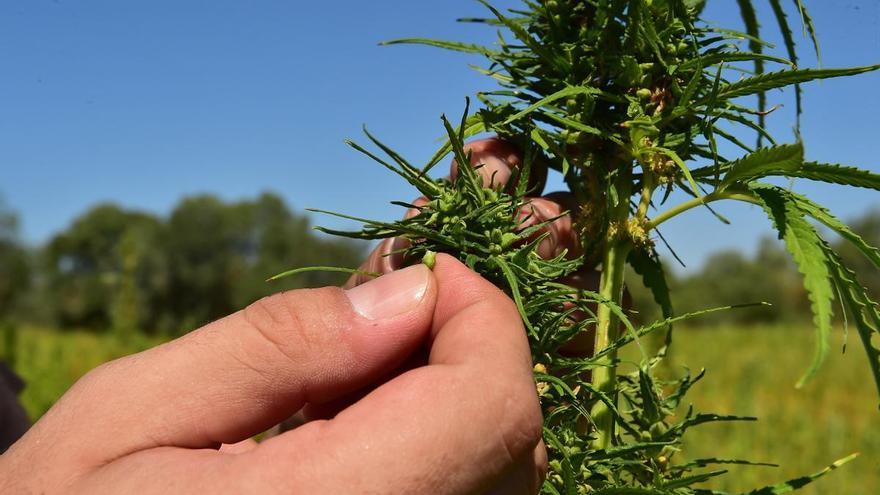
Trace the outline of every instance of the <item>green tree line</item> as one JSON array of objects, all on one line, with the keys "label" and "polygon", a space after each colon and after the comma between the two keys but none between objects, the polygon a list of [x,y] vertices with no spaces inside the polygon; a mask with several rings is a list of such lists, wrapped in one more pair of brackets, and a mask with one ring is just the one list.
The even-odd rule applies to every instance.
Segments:
[{"label": "green tree line", "polygon": [[279,196],[267,193],[255,199],[227,203],[212,195],[189,196],[180,201],[166,217],[123,208],[110,203],[96,205],[75,219],[65,230],[52,237],[43,247],[27,248],[17,239],[15,216],[7,211],[0,216],[0,319],[47,324],[63,328],[86,328],[123,333],[140,332],[176,335],[236,310],[265,295],[282,289],[339,284],[345,278],[336,273],[314,272],[267,284],[267,277],[291,268],[315,265],[358,266],[363,253],[363,245],[315,235],[307,216],[293,212]]}]

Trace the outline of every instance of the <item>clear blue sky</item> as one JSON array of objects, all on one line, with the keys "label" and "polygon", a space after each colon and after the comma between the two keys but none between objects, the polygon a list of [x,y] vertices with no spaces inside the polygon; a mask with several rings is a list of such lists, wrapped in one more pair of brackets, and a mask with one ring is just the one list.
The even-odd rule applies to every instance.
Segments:
[{"label": "clear blue sky", "polygon": [[[164,214],[184,195],[208,192],[230,199],[250,197],[268,189],[282,194],[294,208],[317,207],[384,219],[396,218],[401,212],[388,201],[412,199],[411,188],[342,144],[344,137],[358,137],[362,122],[418,163],[430,156],[441,133],[439,114],[460,115],[464,96],[488,87],[488,81],[465,67],[478,59],[421,47],[376,47],[377,41],[402,36],[423,36],[491,43],[493,32],[487,28],[453,22],[457,16],[483,15],[483,8],[473,0],[292,2],[288,1],[192,1],[30,0],[0,2],[0,192],[22,218],[22,237],[31,244],[43,242],[95,202],[107,201]],[[856,164],[880,173],[880,73],[814,84],[806,87],[803,133],[810,159]],[[811,1],[822,44],[824,66],[880,63],[880,3],[875,0]],[[747,206],[720,206],[736,223],[725,227],[700,211],[685,221],[671,221],[664,232],[691,267],[699,265],[706,253],[726,245],[751,250],[759,237],[770,232],[761,213]],[[880,201],[877,193],[803,183],[795,188],[816,196],[842,217],[851,217]],[[769,101],[787,105],[769,119],[778,136],[791,136],[793,97],[775,92]],[[739,22],[734,1],[711,0],[710,17],[726,25]],[[802,67],[816,64],[804,44]],[[334,226],[353,226],[320,217],[316,222]],[[501,7],[517,5],[514,0],[495,1]]]}]

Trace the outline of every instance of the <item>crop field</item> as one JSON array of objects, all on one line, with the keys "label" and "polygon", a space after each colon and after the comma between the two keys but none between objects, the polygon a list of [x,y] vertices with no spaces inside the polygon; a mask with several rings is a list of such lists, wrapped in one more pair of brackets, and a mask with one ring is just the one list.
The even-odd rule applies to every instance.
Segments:
[{"label": "crop field", "polygon": [[[689,458],[723,455],[727,458],[745,458],[781,464],[780,468],[741,466],[730,466],[730,473],[709,486],[735,493],[775,481],[792,478],[818,470],[833,461],[854,452],[861,452],[861,456],[835,473],[804,489],[803,494],[843,493],[861,494],[880,493],[880,416],[877,412],[878,399],[865,365],[865,357],[854,333],[849,334],[850,344],[846,354],[834,353],[814,381],[799,391],[793,387],[811,357],[812,343],[801,334],[812,331],[809,327],[758,326],[749,328],[677,329],[670,364],[688,362],[694,371],[706,366],[708,375],[691,391],[690,398],[699,411],[758,416],[758,422],[711,424],[694,429],[685,440]],[[19,330],[15,355],[17,371],[27,380],[28,386],[21,398],[31,417],[37,419],[81,375],[102,362],[157,344],[161,340],[137,336],[126,341],[112,335],[81,331],[60,332],[44,328],[24,327]],[[843,331],[835,331],[835,349],[839,351],[843,341]],[[0,346],[0,355],[9,356],[9,349]]]},{"label": "crop field", "polygon": [[687,363],[695,374],[702,367],[707,369],[706,377],[691,390],[689,398],[698,411],[759,417],[757,422],[714,423],[694,428],[684,440],[688,458],[719,457],[775,463],[781,467],[730,466],[728,474],[707,485],[712,488],[737,493],[817,471],[834,461],[855,452],[862,453],[858,458],[798,493],[811,494],[861,494],[880,493],[880,420],[877,393],[866,367],[866,359],[855,332],[850,332],[846,354],[841,354],[843,330],[835,330],[831,357],[814,380],[798,391],[794,387],[813,353],[809,325],[799,327],[771,326],[676,329],[670,364]]}]

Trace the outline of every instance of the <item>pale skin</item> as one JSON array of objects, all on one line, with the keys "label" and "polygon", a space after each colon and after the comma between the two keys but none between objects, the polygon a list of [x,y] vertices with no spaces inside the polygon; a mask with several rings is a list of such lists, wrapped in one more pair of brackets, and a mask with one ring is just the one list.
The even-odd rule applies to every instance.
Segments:
[{"label": "pale skin", "polygon": [[[518,312],[507,295],[448,255],[438,255],[434,271],[420,265],[402,269],[384,254],[391,243],[383,243],[364,265],[387,274],[374,280],[353,279],[343,288],[297,290],[271,296],[169,343],[100,366],[78,381],[34,427],[0,459],[0,493],[429,493],[450,494],[490,493],[536,494],[546,471],[546,452],[541,437],[542,418],[535,391],[529,347]],[[475,163],[484,163],[481,174],[494,167],[516,167],[520,158],[515,149],[496,139],[471,143]],[[542,256],[576,247],[569,218],[555,221]],[[258,444],[248,439],[304,408],[311,422]],[[564,210],[555,200],[535,199],[533,222],[555,216]]]}]

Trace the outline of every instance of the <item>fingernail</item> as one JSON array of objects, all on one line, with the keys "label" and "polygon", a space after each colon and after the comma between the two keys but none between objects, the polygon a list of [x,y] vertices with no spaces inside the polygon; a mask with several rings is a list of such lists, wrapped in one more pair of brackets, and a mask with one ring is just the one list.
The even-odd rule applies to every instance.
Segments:
[{"label": "fingernail", "polygon": [[368,319],[375,320],[390,318],[414,310],[424,298],[429,282],[430,270],[421,263],[410,267],[395,271],[346,291],[347,296],[356,312]]}]

